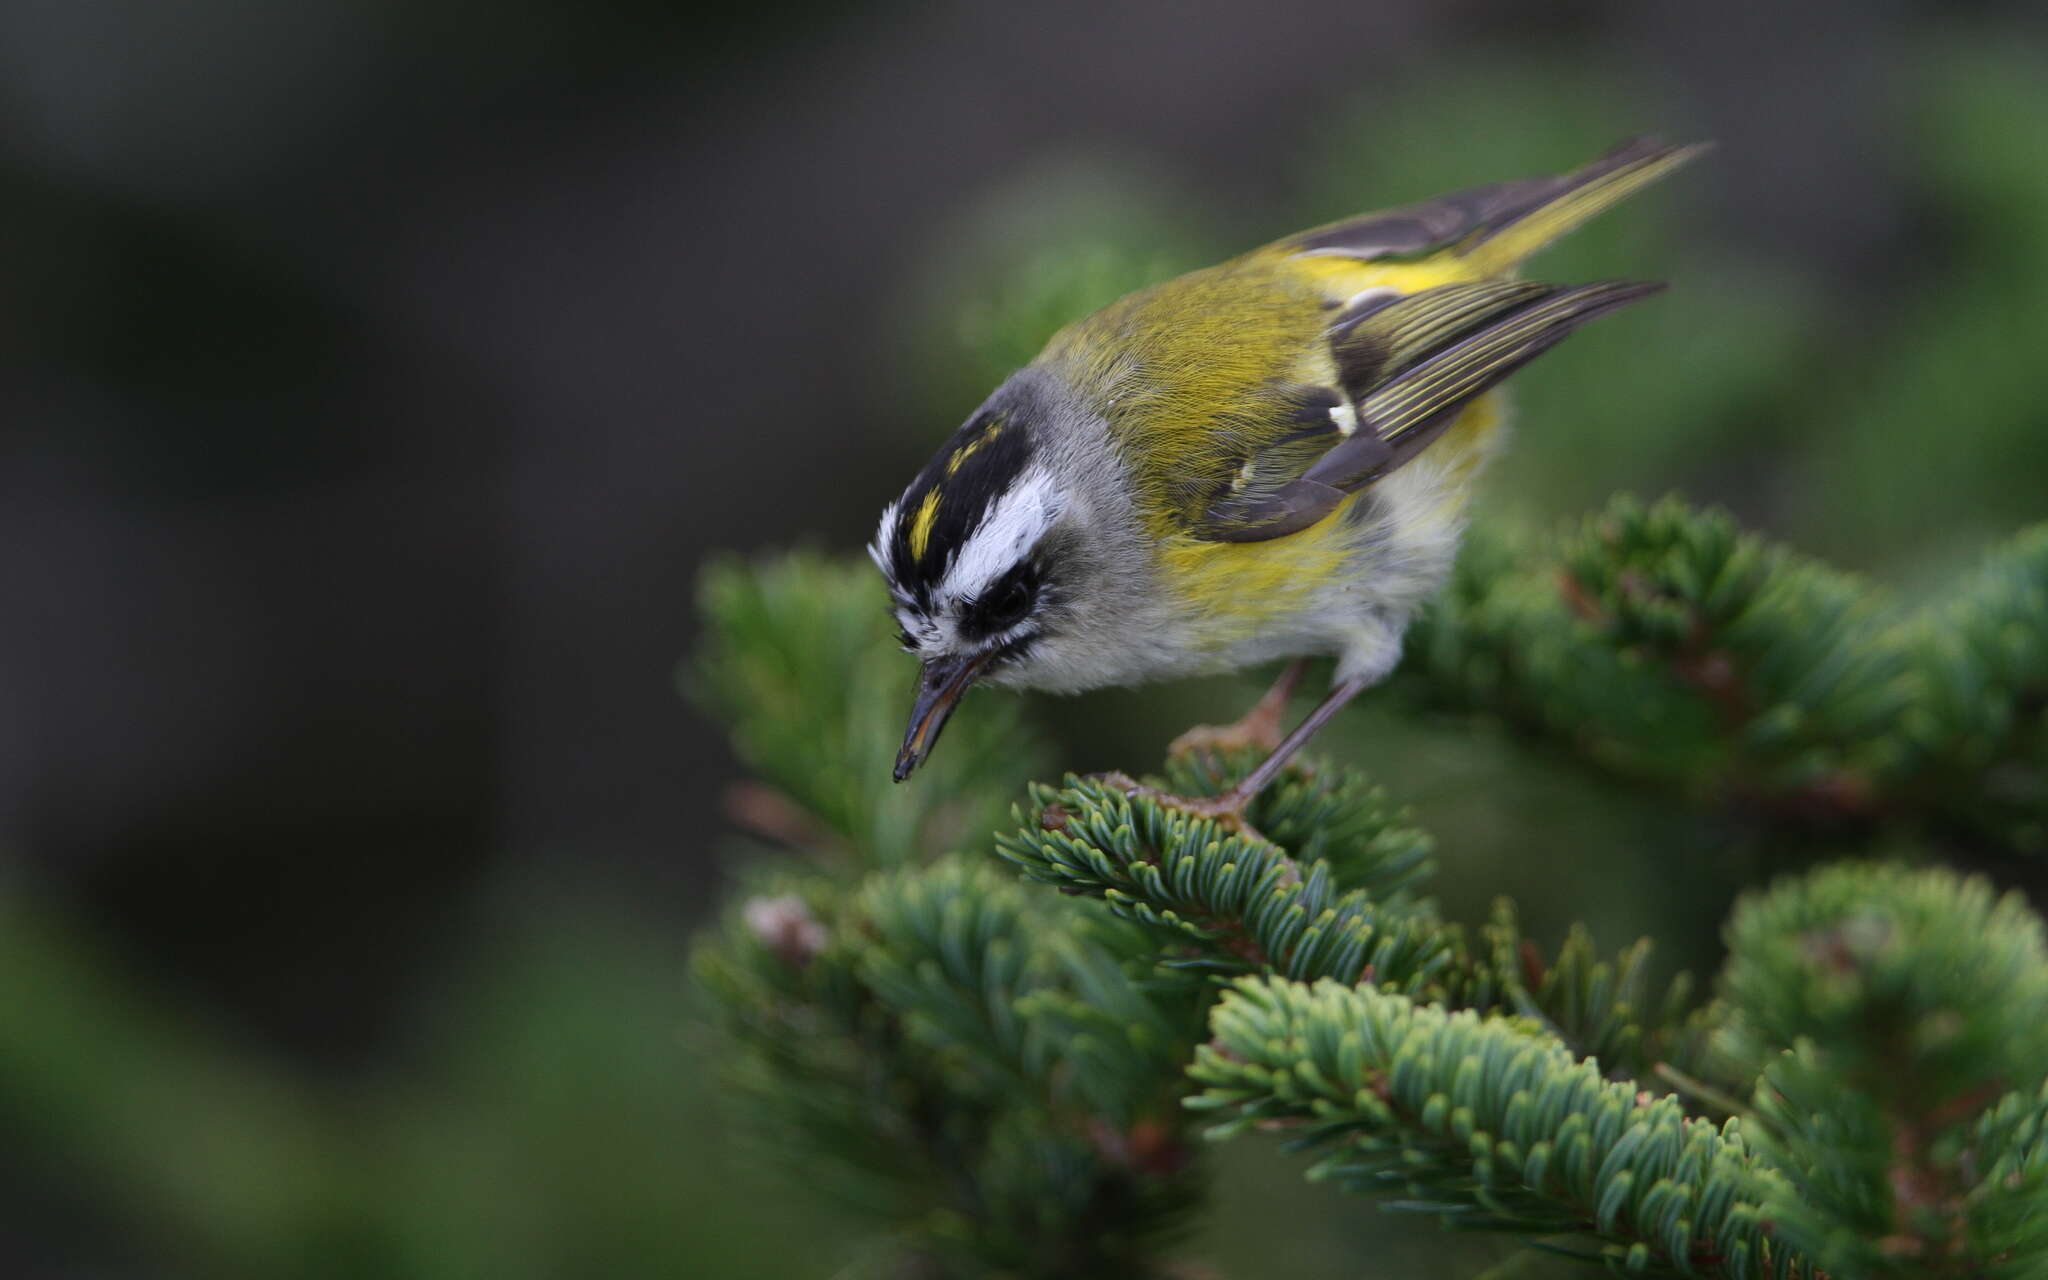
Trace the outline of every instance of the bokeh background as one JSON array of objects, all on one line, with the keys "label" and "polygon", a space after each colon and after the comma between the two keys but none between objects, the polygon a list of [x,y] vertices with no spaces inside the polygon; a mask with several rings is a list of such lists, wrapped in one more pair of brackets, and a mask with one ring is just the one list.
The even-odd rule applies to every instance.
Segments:
[{"label": "bokeh background", "polygon": [[[0,1271],[10,1276],[828,1276],[846,1256],[852,1223],[733,1144],[689,1010],[687,941],[721,893],[721,794],[737,773],[716,732],[674,689],[703,557],[801,543],[851,550],[923,455],[1056,324],[1128,288],[1318,221],[1478,182],[1568,168],[1635,132],[1720,141],[1713,157],[1541,261],[1548,277],[1657,276],[1672,293],[1581,335],[1518,379],[1524,427],[1488,486],[1492,518],[1554,523],[1623,488],[1724,502],[1750,524],[1914,594],[1935,588],[1987,540],[2047,512],[2048,14],[2031,3],[1371,0],[837,6],[204,0],[3,0],[0,17]],[[1480,723],[1408,723],[1364,706],[1326,744],[1380,772],[1442,838],[1446,908],[1469,919],[1510,891],[1539,937],[1583,916],[1608,940],[1655,933],[1670,963],[1710,968],[1727,899],[1758,865],[1750,831],[1610,789]],[[1233,1150],[1197,1251],[1239,1276],[1413,1275],[1434,1231],[1303,1186],[1276,1158]],[[1252,684],[1223,681],[1039,705],[1076,769],[1143,763],[1194,716],[1228,717]]]}]

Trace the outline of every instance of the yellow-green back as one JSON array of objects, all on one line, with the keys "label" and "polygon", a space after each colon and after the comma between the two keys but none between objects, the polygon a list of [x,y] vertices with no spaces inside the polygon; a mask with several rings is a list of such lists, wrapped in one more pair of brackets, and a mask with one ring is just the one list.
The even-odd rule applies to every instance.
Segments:
[{"label": "yellow-green back", "polygon": [[[1699,150],[1635,141],[1568,175],[1495,184],[1289,236],[1232,260],[1133,294],[1057,333],[1041,356],[1105,420],[1131,475],[1147,526],[1160,538],[1197,528],[1248,471],[1305,474],[1356,428],[1313,417],[1321,403],[1355,406],[1403,371],[1387,364],[1367,374],[1332,343],[1339,331],[1398,348],[1402,333],[1372,333],[1348,322],[1393,294],[1408,295],[1514,275],[1525,258],[1571,228],[1678,167]],[[1418,386],[1431,397],[1419,407],[1438,418],[1455,412],[1597,309],[1558,307],[1553,333],[1501,352],[1490,368]],[[1479,331],[1449,331],[1417,364]]]}]

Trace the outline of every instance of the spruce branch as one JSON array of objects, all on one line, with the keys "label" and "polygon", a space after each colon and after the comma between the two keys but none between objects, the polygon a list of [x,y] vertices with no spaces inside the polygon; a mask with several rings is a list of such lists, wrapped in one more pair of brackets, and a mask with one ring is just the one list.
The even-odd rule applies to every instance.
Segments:
[{"label": "spruce branch", "polygon": [[1898,784],[1922,804],[1938,808],[1952,825],[1983,833],[2013,848],[2048,852],[2048,524],[2030,528],[1991,553],[1950,599],[1923,612],[1904,640],[1910,659],[1902,703]]},{"label": "spruce branch", "polygon": [[2033,1093],[2009,1093],[1980,1116],[1965,1152],[1976,1184],[1967,1194],[1961,1209],[1969,1255],[1986,1260],[1981,1273],[1992,1280],[2013,1280],[2040,1275],[2048,1265],[2048,1085]]},{"label": "spruce branch", "polygon": [[852,899],[850,919],[862,935],[854,959],[860,981],[887,1007],[897,1011],[905,1030],[937,1060],[951,1064],[954,1087],[997,1098],[1046,1075],[1054,1047],[1017,1011],[1017,1001],[1049,981],[1045,960],[1028,942],[1031,928],[1042,924],[1015,886],[948,860],[919,873],[872,876]]},{"label": "spruce branch", "polygon": [[[1171,1275],[1159,1253],[1197,1193],[1183,1094],[1232,1123],[1298,1126],[1322,1176],[1370,1189],[1408,1188],[1398,1204],[1642,1271],[1718,1276],[2034,1275],[2048,1262],[2048,976],[2040,924],[2016,901],[1948,875],[1864,866],[1825,871],[1746,902],[1729,928],[1731,959],[1716,1000],[1697,1005],[1684,981],[1652,988],[1646,942],[1606,956],[1576,927],[1554,951],[1524,937],[1508,904],[1475,930],[1444,922],[1421,892],[1435,862],[1430,838],[1356,771],[1304,762],[1256,802],[1252,837],[1084,778],[1033,788],[997,855],[1056,896],[937,852],[954,835],[976,843],[1019,765],[1007,707],[949,733],[938,814],[884,781],[910,667],[889,650],[873,585],[830,561],[802,559],[761,570],[715,569],[705,583],[713,636],[693,676],[703,699],[736,719],[740,749],[766,782],[740,795],[751,828],[817,856],[760,884],[698,956],[730,1037],[729,1073],[777,1151],[875,1214],[893,1233],[877,1259],[932,1275]],[[1901,614],[1853,580],[1738,534],[1723,517],[1622,503],[1559,545],[1478,541],[1439,610],[1415,631],[1407,688],[1433,702],[1488,707],[1568,740],[1611,771],[1760,805],[1782,820],[1969,826],[2015,848],[2043,821],[2048,528],[2024,535],[1937,606]],[[1222,792],[1256,761],[1227,753],[1169,760],[1164,786],[1185,795]],[[1742,1116],[1717,1127],[1639,1082],[1663,1079],[1703,1110]]]},{"label": "spruce branch", "polygon": [[1728,926],[1730,957],[1721,985],[1732,1014],[1721,1043],[1730,1059],[1763,1067],[1756,1093],[1757,1141],[1787,1173],[1765,1196],[1784,1236],[1840,1274],[1875,1277],[2017,1275],[2048,1264],[2048,1201],[2034,1200],[2038,1219],[2030,1232],[2008,1212],[2013,1192],[2033,1183],[2004,1184],[2031,1159],[2032,1122],[2017,1115],[2010,1096],[2035,1097],[2048,1073],[2048,944],[2040,921],[2015,894],[1996,898],[1986,883],[1941,871],[1851,864],[1827,868],[1743,900]]},{"label": "spruce branch", "polygon": [[[992,872],[950,861],[875,875],[846,896],[819,879],[740,906],[720,936],[699,948],[696,967],[729,1032],[728,1082],[747,1099],[764,1144],[818,1185],[891,1226],[894,1256],[919,1258],[938,1275],[1109,1276],[1165,1274],[1156,1255],[1197,1197],[1198,1174],[1173,1111],[1178,1065],[1196,1034],[1197,1010],[1161,1005],[1130,1037],[1153,1036],[1152,1052],[1113,1083],[1083,1073],[1097,1047],[1064,1039],[1057,1018],[1028,1010],[1059,998],[1079,999],[1082,975],[1099,984],[1120,959],[1092,936]],[[792,953],[784,923],[795,916],[822,930],[823,944]]]},{"label": "spruce branch", "polygon": [[[1170,968],[1225,974],[1272,972],[1294,978],[1365,982],[1456,1007],[1508,1010],[1540,1022],[1609,1070],[1644,1073],[1663,1061],[1691,1070],[1702,1058],[1716,1009],[1694,1006],[1683,974],[1658,995],[1650,990],[1646,939],[1607,960],[1584,929],[1573,929],[1553,961],[1521,933],[1511,904],[1502,900],[1474,943],[1460,927],[1439,920],[1431,903],[1411,896],[1430,867],[1431,841],[1355,771],[1317,763],[1290,771],[1251,811],[1252,824],[1269,839],[1250,837],[1098,781],[1070,778],[1064,788],[1035,787],[1017,832],[997,837],[996,852],[1031,879],[1106,901],[1118,915],[1154,930]],[[1165,785],[1204,795],[1221,792],[1256,761],[1246,757],[1170,760]]]},{"label": "spruce branch", "polygon": [[1908,1073],[1929,1111],[1996,1080],[2008,1087],[2031,1087],[2048,1068],[2048,942],[2041,922],[2016,892],[1998,896],[1984,879],[1896,865],[1845,863],[1786,879],[1738,901],[1726,931],[1729,956],[1719,987],[1734,1013],[1723,1039],[1725,1050],[1756,1065],[1805,1037],[1829,1054],[1843,1073],[1863,1087],[1893,1087]]},{"label": "spruce branch", "polygon": [[1602,956],[1592,935],[1582,924],[1572,926],[1554,959],[1546,960],[1539,945],[1522,935],[1512,901],[1497,899],[1491,919],[1480,929],[1476,957],[1461,968],[1466,985],[1451,988],[1444,1003],[1454,1007],[1513,1012],[1541,1023],[1580,1057],[1596,1060],[1610,1075],[1647,1077],[1665,1068],[1684,1076],[1708,1060],[1711,1039],[1723,1013],[1718,1003],[1696,1003],[1691,976],[1679,972],[1659,992],[1653,988],[1649,968],[1654,945],[1645,937],[1609,958]]},{"label": "spruce branch", "polygon": [[1452,1225],[1592,1240],[1593,1255],[1630,1272],[1731,1277],[1815,1275],[1808,1263],[1773,1239],[1756,1188],[1773,1186],[1776,1175],[1746,1147],[1735,1120],[1719,1126],[1685,1116],[1674,1098],[1653,1099],[1632,1083],[1608,1081],[1558,1040],[1521,1020],[1430,1007],[1376,988],[1264,978],[1237,979],[1211,1016],[1212,1040],[1200,1048],[1189,1074],[1206,1088],[1189,1106],[1225,1117],[1214,1133],[1226,1137],[1250,1127],[1297,1130],[1293,1148],[1326,1152],[1310,1174],[1356,1189],[1406,1195],[1387,1208],[1438,1214]]},{"label": "spruce branch", "polygon": [[[720,1070],[727,1088],[745,1101],[752,1129],[767,1138],[761,1149],[785,1160],[800,1160],[811,1183],[863,1210],[893,1221],[910,1217],[937,1194],[935,1170],[911,1121],[917,1097],[942,1095],[938,1075],[904,1054],[902,1028],[879,1012],[857,979],[831,885],[820,877],[798,882],[782,879],[728,913],[721,929],[700,940],[692,960],[695,977],[712,999],[729,1050]],[[781,931],[760,928],[764,903],[776,903],[780,914],[808,919],[824,937],[823,945],[798,956],[786,949]]]},{"label": "spruce branch", "polygon": [[[1399,989],[1427,985],[1451,960],[1450,941],[1440,928],[1411,912],[1388,912],[1362,888],[1339,890],[1329,857],[1305,866],[1280,847],[1099,781],[1070,776],[1063,788],[1032,787],[1033,812],[1016,833],[997,837],[996,852],[1028,877],[1073,893],[1100,897],[1120,916],[1160,931],[1183,948],[1188,962],[1237,972],[1268,968],[1300,977],[1333,976],[1348,982],[1365,978]],[[1338,858],[1364,877],[1404,885],[1415,875],[1417,841],[1408,835],[1385,839],[1395,820],[1351,780],[1335,784],[1297,772],[1279,785],[1280,796],[1252,813],[1255,824],[1265,811],[1299,811],[1311,804],[1344,807],[1364,799],[1375,817],[1347,822],[1356,837]]]},{"label": "spruce branch", "polygon": [[876,1274],[1067,1276],[1170,1275],[1161,1253],[1201,1186],[1177,1100],[1207,999],[1188,984],[1155,982],[1151,941],[1096,907],[1034,895],[992,870],[936,855],[941,842],[991,828],[1037,751],[1009,705],[962,712],[924,783],[948,798],[936,815],[888,779],[889,754],[909,692],[909,666],[889,641],[882,596],[864,567],[796,555],[774,563],[708,567],[701,592],[710,635],[685,680],[704,703],[733,720],[738,750],[766,780],[735,792],[750,829],[807,855],[801,873],[761,876],[696,953],[696,971],[726,1032],[725,1075],[768,1153],[885,1226],[889,1236],[871,1258]]},{"label": "spruce branch", "polygon": [[[1248,819],[1253,828],[1281,847],[1299,864],[1327,863],[1335,883],[1367,893],[1385,910],[1403,909],[1436,872],[1433,837],[1413,824],[1410,813],[1358,770],[1321,765],[1303,759],[1253,800]],[[1199,797],[1224,795],[1263,761],[1263,753],[1255,748],[1220,752],[1204,751],[1169,754],[1160,785],[1169,794]]]},{"label": "spruce branch", "polygon": [[1932,822],[1986,833],[2012,849],[2048,848],[2048,679],[2048,525],[2025,530],[1941,600],[1919,610],[1902,611],[1867,583],[1738,531],[1724,512],[1693,510],[1671,498],[1650,506],[1622,497],[1575,531],[1551,541],[1476,530],[1446,590],[1413,628],[1397,685],[1424,704],[1488,711],[1571,744],[1597,765],[1625,777],[1652,779],[1795,826],[1866,826],[1883,821]]}]

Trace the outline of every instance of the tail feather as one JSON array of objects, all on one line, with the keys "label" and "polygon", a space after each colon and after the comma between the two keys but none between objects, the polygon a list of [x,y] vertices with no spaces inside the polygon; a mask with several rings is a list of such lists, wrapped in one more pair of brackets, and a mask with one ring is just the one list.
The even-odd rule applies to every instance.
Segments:
[{"label": "tail feather", "polygon": [[1475,278],[1506,272],[1560,236],[1693,159],[1712,144],[1668,145],[1645,137],[1627,142],[1587,165],[1565,175],[1504,182],[1453,193],[1434,200],[1360,217],[1293,237],[1282,245],[1295,254],[1352,258],[1362,261],[1415,259],[1447,252],[1473,261]]},{"label": "tail feather", "polygon": [[1686,164],[1711,146],[1705,143],[1671,147],[1651,139],[1637,139],[1625,144],[1597,160],[1573,172],[1547,181],[1550,190],[1530,193],[1530,197],[1496,213],[1463,239],[1456,251],[1469,258],[1484,258],[1504,269],[1525,260],[1561,236]]}]

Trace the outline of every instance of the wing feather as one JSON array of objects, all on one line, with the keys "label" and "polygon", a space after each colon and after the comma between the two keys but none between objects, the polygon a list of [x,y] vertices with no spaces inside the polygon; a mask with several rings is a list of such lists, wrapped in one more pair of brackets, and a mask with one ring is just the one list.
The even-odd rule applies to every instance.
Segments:
[{"label": "wing feather", "polygon": [[[1345,409],[1331,415],[1334,429],[1313,428],[1281,452],[1263,450],[1247,460],[1207,511],[1199,535],[1213,541],[1261,541],[1283,536],[1321,521],[1347,497],[1418,457],[1470,403],[1583,324],[1662,288],[1657,283],[1607,282],[1575,287],[1492,282],[1449,286],[1399,298],[1352,320],[1340,320],[1331,335]],[[1293,403],[1326,403],[1305,390],[1293,393]]]}]

